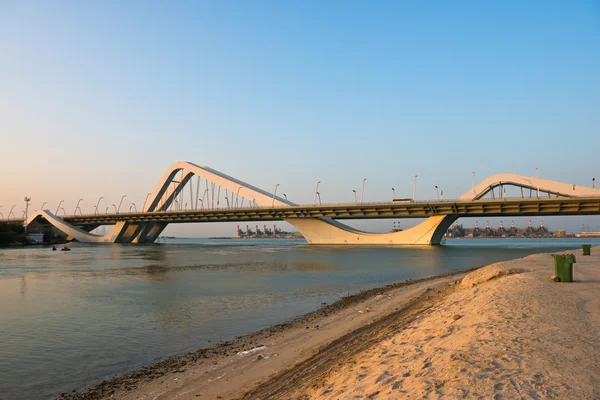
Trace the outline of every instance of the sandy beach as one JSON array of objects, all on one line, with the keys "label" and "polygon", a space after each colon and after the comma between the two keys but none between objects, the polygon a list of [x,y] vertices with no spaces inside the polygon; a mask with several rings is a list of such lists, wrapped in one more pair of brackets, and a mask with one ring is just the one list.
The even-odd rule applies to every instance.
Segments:
[{"label": "sandy beach", "polygon": [[166,360],[77,393],[66,394],[61,398],[112,399],[290,399],[484,398],[551,398],[592,399],[600,397],[600,248],[593,248],[591,257],[581,257],[581,250],[573,250],[578,259],[574,269],[574,283],[556,283],[549,278],[555,274],[551,254],[539,254],[516,260],[491,265],[469,272],[392,285],[348,297],[288,323],[260,331],[213,347]]}]

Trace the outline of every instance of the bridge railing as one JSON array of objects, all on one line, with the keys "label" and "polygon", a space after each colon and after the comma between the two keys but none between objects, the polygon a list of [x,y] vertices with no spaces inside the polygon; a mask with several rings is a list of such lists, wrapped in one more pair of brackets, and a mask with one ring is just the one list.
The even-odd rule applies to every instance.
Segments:
[{"label": "bridge railing", "polygon": [[[292,207],[297,208],[309,208],[313,207],[317,208],[328,207],[341,207],[345,206],[352,207],[359,206],[380,205],[384,204],[395,205],[403,204],[408,205],[413,204],[417,205],[421,204],[438,203],[450,203],[463,202],[466,200],[450,199],[440,199],[436,200],[414,200],[369,202],[335,203],[307,204],[285,205],[259,206],[255,205],[242,207],[226,207],[228,206],[192,209],[171,209],[159,211],[145,212],[135,212],[105,213],[85,213],[81,214],[60,216],[62,218],[66,217],[68,218],[79,217],[88,218],[96,216],[112,215],[138,215],[141,213],[158,213],[162,214],[166,213],[212,211],[239,210],[262,209],[283,209]],[[473,200],[475,202],[511,200],[531,201],[546,200],[550,199],[555,201],[556,197],[549,198],[541,196],[539,197],[507,197],[500,199],[496,198]]]},{"label": "bridge railing", "polygon": [[[423,200],[414,200],[404,200],[400,201],[396,200],[373,202],[332,203],[310,204],[297,204],[293,206],[287,205],[276,205],[267,207],[254,205],[242,207],[218,207],[191,209],[172,209],[161,211],[146,212],[159,214],[170,213],[184,213],[206,211],[243,210],[258,209],[283,209],[292,207],[297,208],[309,208],[313,207],[317,208],[328,207],[348,207],[376,205],[380,206],[384,204],[395,205],[401,204],[408,205],[412,204],[417,205],[431,203],[448,203],[465,202],[465,200],[451,199]],[[105,216],[113,216],[117,215],[122,216],[134,216],[144,212],[139,211],[137,212],[103,213],[85,213],[74,215],[59,215],[60,218],[91,218]],[[534,196],[535,197],[518,197],[492,198],[472,200],[474,202],[478,202],[511,200],[530,201],[556,200],[557,197]],[[1,223],[24,223],[24,219],[20,218],[14,218],[10,219],[0,219]],[[569,197],[558,197],[567,199]]]}]

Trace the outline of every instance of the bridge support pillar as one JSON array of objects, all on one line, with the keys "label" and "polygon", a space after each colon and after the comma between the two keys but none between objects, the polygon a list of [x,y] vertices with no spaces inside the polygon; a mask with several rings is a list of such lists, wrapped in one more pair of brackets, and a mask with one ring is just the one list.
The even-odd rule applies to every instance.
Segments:
[{"label": "bridge support pillar", "polygon": [[345,244],[358,245],[435,245],[440,244],[445,232],[458,217],[454,215],[432,216],[419,224],[409,229],[397,232],[381,233],[370,233],[357,230],[333,220],[324,218],[306,219],[286,219],[286,221],[296,227],[310,244],[331,245],[341,245]]}]

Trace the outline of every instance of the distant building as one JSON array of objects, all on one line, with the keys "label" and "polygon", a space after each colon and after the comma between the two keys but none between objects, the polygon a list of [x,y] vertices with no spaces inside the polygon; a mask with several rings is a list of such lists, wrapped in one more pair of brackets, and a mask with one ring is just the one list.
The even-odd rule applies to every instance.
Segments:
[{"label": "distant building", "polygon": [[566,237],[566,231],[564,230],[557,230],[554,232],[554,236],[558,238],[561,238]]}]

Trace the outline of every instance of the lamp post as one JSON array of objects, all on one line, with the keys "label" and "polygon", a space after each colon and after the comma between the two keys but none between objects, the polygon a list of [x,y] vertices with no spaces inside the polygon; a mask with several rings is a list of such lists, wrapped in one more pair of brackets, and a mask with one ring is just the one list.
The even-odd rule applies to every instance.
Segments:
[{"label": "lamp post", "polygon": [[437,185],[435,186],[436,192],[436,196],[438,201],[440,200],[439,195],[439,190]]},{"label": "lamp post", "polygon": [[79,199],[75,209],[74,212],[73,216],[74,215],[76,215],[76,212],[79,207],[80,202],[84,199],[82,198],[83,199]]},{"label": "lamp post", "polygon": [[274,207],[274,202],[276,195],[277,189],[279,185],[280,184],[276,184],[273,195],[272,202],[272,207]]},{"label": "lamp post", "polygon": [[95,214],[98,214],[99,213],[98,209],[101,199],[103,199],[103,197],[100,197],[95,207]]},{"label": "lamp post", "polygon": [[14,216],[13,210],[16,205],[13,205],[10,210],[8,214],[8,219],[10,219],[10,215],[12,214]]},{"label": "lamp post", "polygon": [[353,188],[354,200],[355,198],[355,203],[358,204],[357,197],[356,189],[355,191]]},{"label": "lamp post", "polygon": [[321,182],[322,181],[318,181],[316,184],[315,194],[313,202],[313,206],[316,205],[317,192],[318,192],[319,185]]},{"label": "lamp post", "polygon": [[395,200],[396,199],[396,195],[395,188],[392,188],[393,194],[393,199]]},{"label": "lamp post", "polygon": [[287,196],[284,192],[283,195],[284,197],[287,201]]},{"label": "lamp post", "polygon": [[61,204],[62,204],[64,200],[61,200],[59,203],[59,204],[56,210],[55,215],[58,215],[59,209],[60,211]]},{"label": "lamp post", "polygon": [[243,186],[239,186],[236,192],[235,205],[236,209],[238,206],[239,192],[242,187]]},{"label": "lamp post", "polygon": [[135,203],[132,202],[130,207],[130,211],[132,206],[134,210],[137,214],[137,208],[135,204]]},{"label": "lamp post", "polygon": [[201,209],[204,209],[203,200],[204,199],[198,199],[201,203]]},{"label": "lamp post", "polygon": [[[208,187],[207,190],[206,188],[203,194],[202,203],[202,205],[205,198],[206,198],[209,191]],[[239,192],[239,189],[238,190]],[[236,202],[237,204],[237,201]]]},{"label": "lamp post", "polygon": [[25,234],[27,234],[27,223],[28,213],[28,209],[31,199],[31,197],[26,197],[28,196],[24,197],[24,200],[26,204],[25,209],[24,222]]},{"label": "lamp post", "polygon": [[40,210],[43,210],[44,205],[48,202],[43,202],[41,208],[40,206]]},{"label": "lamp post", "polygon": [[151,194],[152,193],[148,193],[146,196],[142,209],[142,211],[145,211],[145,208],[148,198]]},{"label": "lamp post", "polygon": [[537,167],[536,170],[536,179],[537,193],[537,197],[539,200],[539,171]]},{"label": "lamp post", "polygon": [[444,201],[443,200],[443,190],[441,190],[440,193],[440,200]]},{"label": "lamp post", "polygon": [[[251,193],[250,196],[251,196],[253,200],[250,206],[252,207],[252,205],[256,206],[256,203],[255,198]],[[284,195],[285,197],[285,194]]]},{"label": "lamp post", "polygon": [[106,207],[105,212],[105,214],[108,214],[108,211],[109,207]]},{"label": "lamp post", "polygon": [[127,197],[127,195],[123,195],[121,199],[117,210],[117,214],[119,213],[120,209],[120,208],[125,197]]},{"label": "lamp post", "polygon": [[113,205],[115,212],[115,214],[118,214],[118,211],[116,206],[113,202],[112,206]]},{"label": "lamp post", "polygon": [[228,197],[226,196],[223,198],[225,199],[227,204],[227,208],[230,208],[229,201]]},{"label": "lamp post", "polygon": [[63,216],[66,216],[66,212],[64,208],[65,207],[61,207],[61,209],[63,212]]},{"label": "lamp post", "polygon": [[592,187],[595,188],[595,178],[592,178]]},{"label": "lamp post", "polygon": [[365,183],[367,179],[368,178],[364,178],[362,182],[362,187],[361,191],[360,204],[364,203],[363,202],[364,191]]},{"label": "lamp post", "polygon": [[318,191],[317,193],[319,201],[319,204],[322,205],[320,194]]},{"label": "lamp post", "polygon": [[414,175],[413,190],[413,201],[417,200],[416,199],[416,187],[417,179],[417,175]]}]

